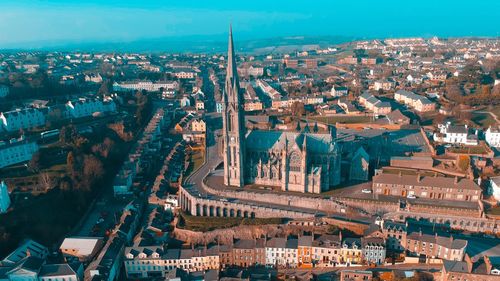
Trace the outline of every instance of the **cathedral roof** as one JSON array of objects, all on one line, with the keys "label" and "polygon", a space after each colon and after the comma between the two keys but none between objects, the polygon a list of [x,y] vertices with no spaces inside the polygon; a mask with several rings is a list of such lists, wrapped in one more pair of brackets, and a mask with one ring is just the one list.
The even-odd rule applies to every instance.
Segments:
[{"label": "cathedral roof", "polygon": [[252,130],[248,132],[246,138],[246,148],[253,150],[279,150],[284,149],[287,144],[289,148],[295,147],[302,150],[305,146],[308,152],[319,153],[327,153],[333,151],[335,144],[330,134],[306,133],[275,131]]}]

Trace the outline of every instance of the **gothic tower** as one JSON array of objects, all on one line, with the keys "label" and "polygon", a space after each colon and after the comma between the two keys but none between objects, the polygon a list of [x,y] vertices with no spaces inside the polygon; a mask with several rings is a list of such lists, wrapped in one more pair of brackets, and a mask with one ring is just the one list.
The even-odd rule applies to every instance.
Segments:
[{"label": "gothic tower", "polygon": [[244,187],[244,175],[245,131],[245,124],[243,104],[242,103],[243,99],[241,95],[233,45],[232,30],[230,26],[229,33],[228,53],[227,66],[227,71],[225,83],[225,88],[223,98],[223,113],[222,111],[223,126],[224,184],[230,186]]}]

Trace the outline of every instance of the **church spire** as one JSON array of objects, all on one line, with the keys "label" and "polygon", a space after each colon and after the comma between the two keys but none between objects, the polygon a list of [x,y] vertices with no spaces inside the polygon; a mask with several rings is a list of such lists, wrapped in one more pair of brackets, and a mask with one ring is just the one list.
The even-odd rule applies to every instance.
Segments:
[{"label": "church spire", "polygon": [[228,50],[228,58],[227,73],[226,80],[230,80],[232,86],[234,87],[235,85],[239,87],[239,84],[237,70],[237,65],[235,59],[235,54],[233,42],[232,30],[232,26],[230,25],[229,29]]}]

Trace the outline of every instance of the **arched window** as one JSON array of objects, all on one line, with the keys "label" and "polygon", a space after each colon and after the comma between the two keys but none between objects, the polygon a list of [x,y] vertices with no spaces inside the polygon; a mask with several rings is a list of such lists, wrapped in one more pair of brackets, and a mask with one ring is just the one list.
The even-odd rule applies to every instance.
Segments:
[{"label": "arched window", "polygon": [[233,120],[233,115],[231,111],[228,114],[227,119],[227,123],[226,121],[227,125],[226,123],[227,129],[228,131],[232,131],[233,122],[232,118]]}]

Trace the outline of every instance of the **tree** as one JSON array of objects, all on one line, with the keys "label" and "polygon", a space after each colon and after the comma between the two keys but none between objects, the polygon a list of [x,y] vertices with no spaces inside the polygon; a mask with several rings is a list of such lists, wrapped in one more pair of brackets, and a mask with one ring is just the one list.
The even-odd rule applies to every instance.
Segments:
[{"label": "tree", "polygon": [[470,157],[467,155],[459,155],[458,158],[457,164],[460,170],[464,172],[467,171],[470,165]]},{"label": "tree", "polygon": [[111,81],[107,79],[103,81],[102,81],[101,85],[98,91],[98,94],[104,96],[106,96],[110,94],[112,89],[111,82]]},{"label": "tree", "polygon": [[67,125],[69,126],[64,126],[60,131],[59,138],[61,143],[65,144],[67,144],[65,145],[74,143],[75,140],[78,135],[78,133],[76,129],[73,125]]},{"label": "tree", "polygon": [[305,113],[305,108],[303,103],[298,101],[295,101],[291,106],[291,112],[293,116],[300,117],[304,115]]},{"label": "tree", "polygon": [[45,172],[39,174],[39,181],[40,185],[43,189],[45,192],[52,188],[54,184],[53,179],[50,175],[49,173]]},{"label": "tree", "polygon": [[29,163],[29,167],[33,172],[37,172],[40,170],[41,164],[41,156],[40,152],[36,152],[32,157]]},{"label": "tree", "polygon": [[83,170],[83,174],[85,178],[91,186],[95,181],[96,181],[100,179],[104,174],[104,168],[102,163],[98,158],[93,155],[85,155],[84,157]]},{"label": "tree", "polygon": [[301,131],[301,128],[300,121],[301,120],[297,121],[296,131],[299,132]]}]

